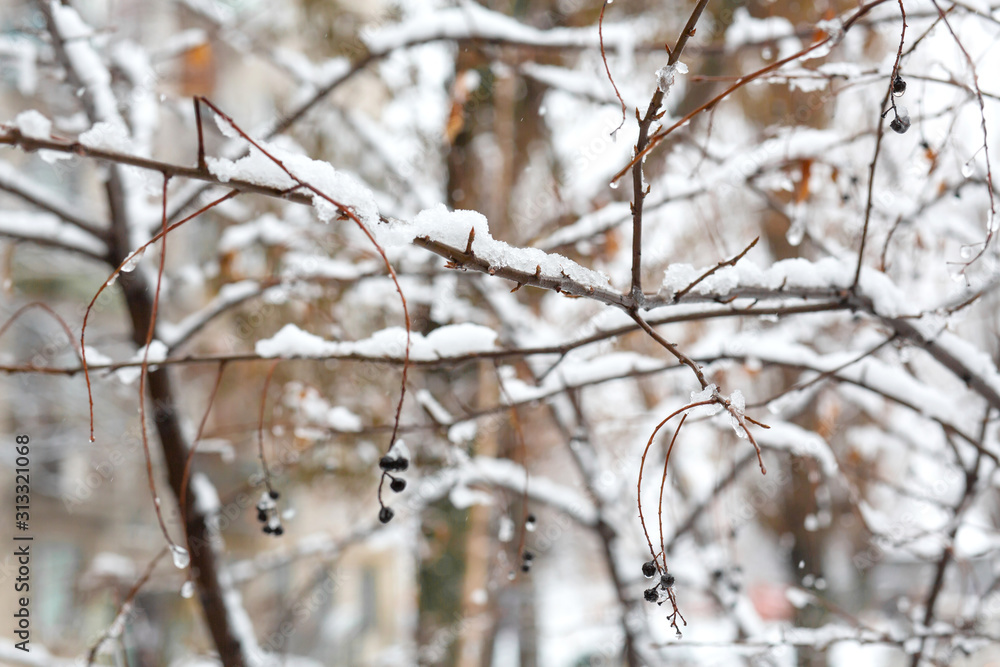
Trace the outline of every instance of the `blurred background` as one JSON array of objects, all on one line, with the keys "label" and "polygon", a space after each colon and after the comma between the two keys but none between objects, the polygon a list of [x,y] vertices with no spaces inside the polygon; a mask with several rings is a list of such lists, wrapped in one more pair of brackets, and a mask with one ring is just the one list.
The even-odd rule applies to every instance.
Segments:
[{"label": "blurred background", "polygon": [[[648,546],[636,513],[636,479],[654,425],[700,390],[692,375],[609,306],[446,267],[442,259],[416,247],[390,249],[416,334],[466,322],[492,328],[502,349],[554,346],[594,336],[594,343],[533,354],[413,366],[396,450],[410,456],[407,490],[382,493],[397,517],[385,526],[377,521],[378,460],[390,443],[401,365],[353,358],[262,360],[254,347],[289,323],[330,341],[357,341],[404,322],[400,301],[377,253],[355,224],[318,221],[309,207],[246,193],[206,212],[169,235],[156,335],[169,349],[177,415],[188,443],[200,434],[191,467],[218,491],[216,522],[228,571],[262,652],[288,665],[990,665],[1000,661],[1000,560],[996,409],[919,347],[894,337],[881,321],[836,305],[814,313],[790,313],[809,298],[746,317],[715,316],[696,302],[668,305],[660,332],[701,364],[725,395],[740,389],[749,414],[773,427],[758,432],[768,475],[724,415],[691,417],[663,473],[671,429],[655,441],[646,462],[642,501],[653,542],[663,537],[683,624],[678,638],[663,607],[643,602]],[[384,216],[406,220],[437,204],[482,212],[495,239],[559,254],[606,274],[619,292],[629,287],[631,175],[617,188],[611,177],[628,164],[657,76],[694,5],[688,2],[442,1],[81,0],[71,3],[90,30],[78,36],[100,54],[136,153],[177,164],[195,165],[198,143],[192,96],[207,96],[254,137],[332,164],[370,188]],[[853,261],[868,217],[866,265],[891,280],[906,299],[901,315],[961,338],[970,367],[993,381],[998,353],[995,242],[978,255],[990,228],[988,156],[997,155],[998,6],[947,2],[948,27],[931,2],[910,3],[902,64],[912,129],[898,136],[879,120],[900,42],[900,5],[877,3],[827,47],[734,92],[669,137],[645,161],[644,279],[649,293],[670,289],[761,240],[742,262],[763,270],[784,259]],[[121,604],[165,544],[150,498],[138,411],[138,367],[91,373],[96,442],[88,441],[89,402],[77,350],[84,313],[112,268],[24,194],[36,187],[100,229],[108,225],[107,166],[92,159],[0,148],[0,327],[0,416],[4,478],[13,480],[13,433],[31,440],[32,656],[0,652],[12,664],[78,664],[108,628],[96,665],[212,665],[214,648],[189,571],[161,558],[116,625]],[[842,30],[856,2],[724,1],[709,3],[682,58],[688,69],[666,96],[664,127],[704,105],[739,79]],[[52,137],[74,138],[92,126],[53,49],[44,14],[37,3],[0,0],[0,122],[33,108],[53,121]],[[137,358],[126,302],[115,283],[93,304],[86,335],[90,364]],[[129,167],[133,250],[159,229],[162,178]],[[265,491],[258,454],[258,427],[270,462],[283,536],[264,535],[255,508]],[[172,178],[168,207],[173,221],[226,192]],[[183,535],[154,428],[149,430],[152,460],[169,530]],[[203,110],[206,153],[236,156],[245,148]],[[13,557],[0,559],[0,616],[14,613]],[[161,251],[150,247],[136,269],[155,284]],[[607,78],[596,29],[603,9],[606,60],[623,102]],[[14,514],[12,493],[4,493],[2,517]]]}]

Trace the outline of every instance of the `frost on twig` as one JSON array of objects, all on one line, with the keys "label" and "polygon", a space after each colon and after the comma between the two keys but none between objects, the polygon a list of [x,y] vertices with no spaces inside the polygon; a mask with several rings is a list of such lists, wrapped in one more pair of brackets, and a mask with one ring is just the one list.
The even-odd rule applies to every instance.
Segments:
[{"label": "frost on twig", "polygon": [[681,62],[676,62],[678,63],[665,65],[665,66],[656,71],[657,85],[658,90],[664,94],[664,96],[668,95],[675,83],[677,76],[688,72],[688,66]]}]

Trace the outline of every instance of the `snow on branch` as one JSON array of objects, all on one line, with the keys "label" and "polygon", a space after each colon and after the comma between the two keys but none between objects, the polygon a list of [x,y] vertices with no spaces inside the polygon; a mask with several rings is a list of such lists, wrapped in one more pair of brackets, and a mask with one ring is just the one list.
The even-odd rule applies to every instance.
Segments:
[{"label": "snow on branch", "polygon": [[[377,332],[367,339],[341,342],[329,341],[300,329],[293,324],[286,324],[274,337],[256,342],[255,351],[263,358],[315,358],[352,357],[374,359],[403,359],[406,346],[406,331],[400,327],[391,327]],[[411,335],[410,359],[414,361],[430,361],[494,351],[497,334],[494,330],[480,325],[464,323],[439,327],[425,336],[414,331]]]},{"label": "snow on branch", "polygon": [[[61,195],[40,184],[36,181],[23,175],[10,164],[6,162],[0,162],[0,189],[4,190],[45,211],[50,212],[85,231],[90,235],[99,239],[103,236],[103,232],[96,223],[81,216],[72,203],[64,201]],[[21,126],[21,132],[26,131]],[[18,116],[19,120],[24,114]]]},{"label": "snow on branch", "polygon": [[32,242],[81,254],[102,261],[108,250],[102,241],[95,239],[92,235],[50,213],[7,211],[0,219],[0,236],[22,241]]},{"label": "snow on branch", "polygon": [[74,8],[52,0],[50,4],[40,3],[48,21],[55,48],[66,68],[70,81],[83,90],[83,97],[92,121],[109,123],[110,127],[128,131],[118,109],[118,101],[111,87],[112,77],[102,59],[91,45],[90,41],[95,35],[94,30],[83,21]]},{"label": "snow on branch", "polygon": [[[372,52],[384,53],[416,43],[446,39],[496,41],[538,47],[565,48],[601,48],[597,32],[595,28],[556,28],[541,30],[521,23],[505,15],[488,9],[474,2],[464,2],[458,7],[418,14],[398,24],[378,28],[363,36],[364,41]],[[653,37],[655,23],[648,21],[603,25],[605,48],[621,51],[629,50],[637,42]]]}]

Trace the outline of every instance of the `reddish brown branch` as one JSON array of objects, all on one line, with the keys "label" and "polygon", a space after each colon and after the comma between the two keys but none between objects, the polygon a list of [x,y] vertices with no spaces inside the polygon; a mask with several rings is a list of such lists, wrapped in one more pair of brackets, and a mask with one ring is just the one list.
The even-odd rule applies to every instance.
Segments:
[{"label": "reddish brown branch", "polygon": [[666,484],[668,466],[670,457],[677,438],[686,420],[688,414],[684,413],[672,437],[664,460],[663,471],[660,488],[658,508],[658,516],[661,553],[663,564],[663,571],[668,572],[668,565],[666,559],[666,552],[664,536],[662,512],[663,508],[663,497]]},{"label": "reddish brown branch", "polygon": [[[742,77],[734,84],[718,95],[690,112],[667,128],[659,130],[650,137],[648,144],[638,152],[629,163],[613,176],[612,182],[619,180],[648,154],[651,150],[676,129],[683,126],[700,113],[714,108],[716,104],[730,95],[735,91],[760,77],[802,57],[828,43],[834,36],[827,36],[826,38],[803,49],[798,52]],[[889,0],[875,0],[870,3],[862,6],[845,21],[843,28],[844,33],[848,30],[861,18],[874,8]]]},{"label": "reddish brown branch", "polygon": [[612,137],[621,129],[626,119],[626,105],[611,74],[604,45],[603,32],[603,24],[605,11],[609,0],[603,0],[603,2],[598,23],[598,28],[600,52],[605,69],[607,77],[613,87],[615,94],[621,105],[622,119],[620,124],[611,133]]},{"label": "reddish brown branch", "polygon": [[209,396],[206,407],[195,438],[190,447],[185,462],[181,485],[181,493],[179,498],[180,514],[183,526],[187,526],[187,492],[193,458],[202,439],[206,424],[222,381],[223,373],[227,363],[224,361],[219,363],[219,367],[214,384]]},{"label": "reddish brown branch", "polygon": [[149,446],[145,405],[145,396],[147,379],[149,367],[148,362],[149,349],[154,336],[166,254],[167,204],[167,189],[169,177],[165,175],[163,179],[162,194],[162,224],[160,261],[145,341],[138,388],[139,400],[140,429],[146,466],[148,484],[153,501],[155,513],[162,533],[171,549],[178,547],[171,538],[163,517],[160,500],[157,490]]}]

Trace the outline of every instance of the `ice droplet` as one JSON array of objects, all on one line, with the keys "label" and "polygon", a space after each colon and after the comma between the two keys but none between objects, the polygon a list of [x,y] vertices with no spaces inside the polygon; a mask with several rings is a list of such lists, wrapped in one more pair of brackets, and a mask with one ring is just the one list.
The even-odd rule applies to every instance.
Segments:
[{"label": "ice droplet", "polygon": [[963,259],[967,259],[971,258],[973,252],[972,247],[967,245],[963,245],[960,249],[960,257]]},{"label": "ice droplet", "polygon": [[122,272],[129,272],[133,271],[141,260],[145,252],[145,248],[142,248],[132,255],[128,259],[123,265],[121,269]]},{"label": "ice droplet", "polygon": [[184,582],[180,590],[180,594],[183,598],[188,599],[192,598],[194,594],[194,582],[189,579]]},{"label": "ice droplet", "polygon": [[974,172],[974,167],[971,161],[967,161],[969,162],[964,163],[961,169],[962,176],[965,178],[968,178],[972,176]]},{"label": "ice droplet", "polygon": [[502,516],[499,521],[498,540],[501,542],[508,542],[512,540],[514,536],[515,526],[514,522],[508,516]]},{"label": "ice droplet", "polygon": [[616,180],[617,181],[612,181],[610,184],[610,188],[615,190],[618,189],[619,185],[618,181]]},{"label": "ice droplet", "polygon": [[793,221],[786,234],[786,238],[789,244],[794,247],[800,245],[804,237],[805,231],[805,220],[801,218]]},{"label": "ice droplet", "polygon": [[188,551],[182,547],[175,545],[171,545],[172,558],[175,566],[179,569],[184,569],[188,567],[190,563],[190,556]]}]

